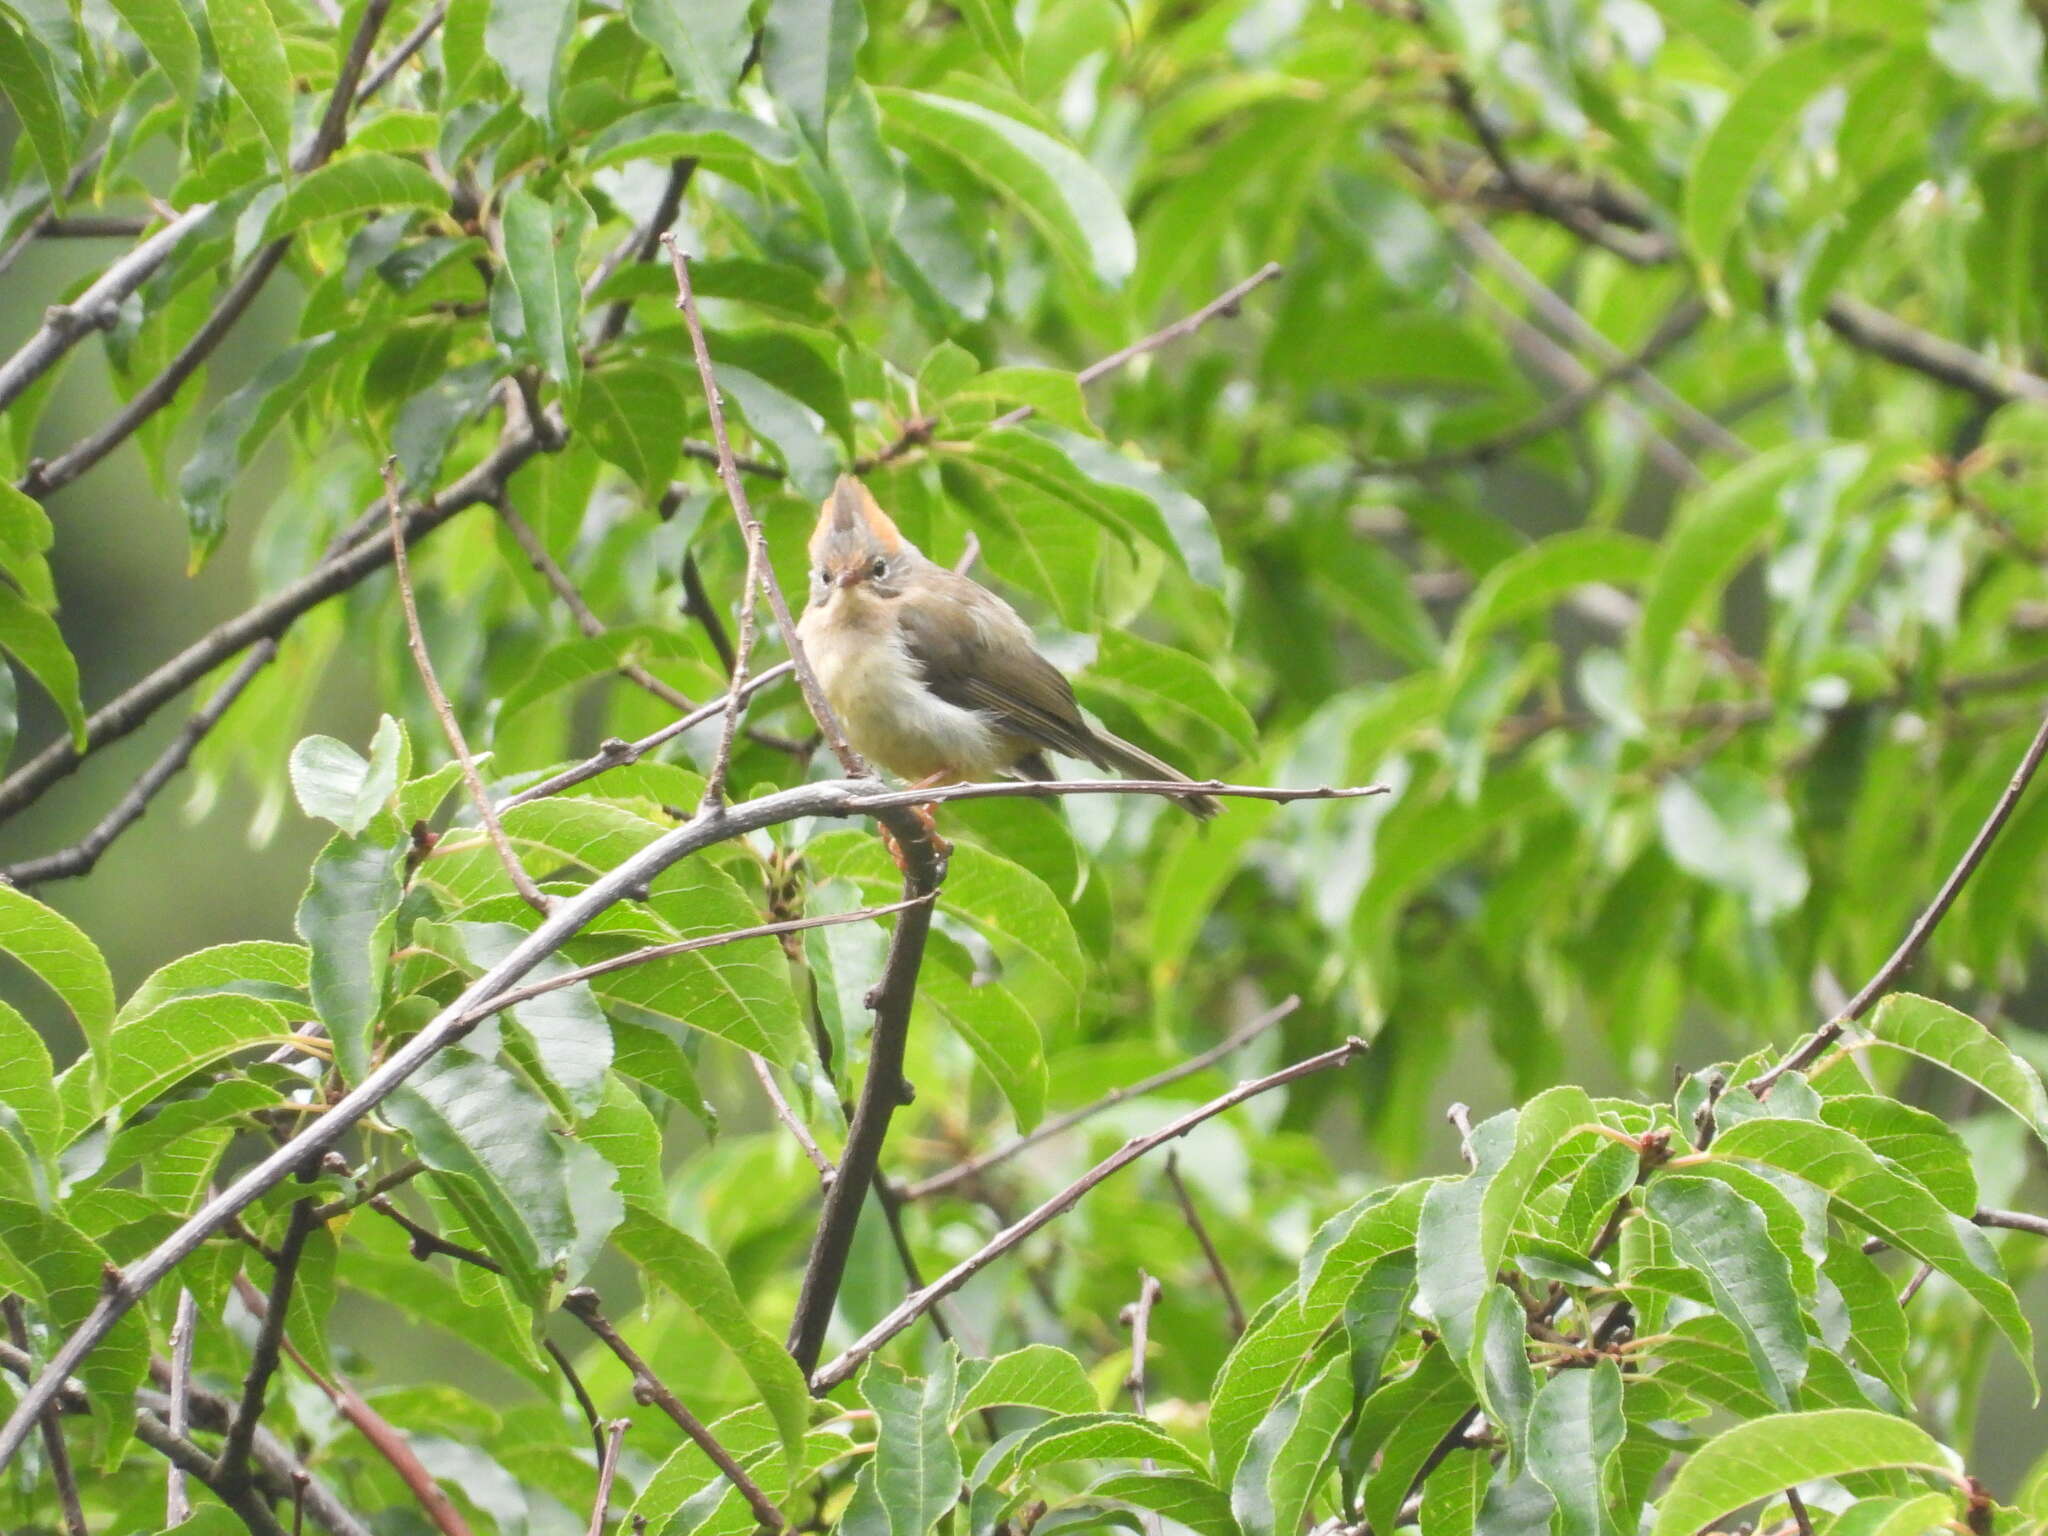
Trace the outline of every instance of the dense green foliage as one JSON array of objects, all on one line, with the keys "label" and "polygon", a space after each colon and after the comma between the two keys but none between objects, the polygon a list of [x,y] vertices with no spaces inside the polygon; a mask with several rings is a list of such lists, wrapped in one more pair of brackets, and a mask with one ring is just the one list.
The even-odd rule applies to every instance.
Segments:
[{"label": "dense green foliage", "polygon": [[[481,828],[407,647],[378,473],[394,455],[426,647],[498,800],[724,693],[747,568],[660,232],[687,251],[721,394],[783,590],[799,594],[817,499],[851,467],[919,544],[1014,596],[1101,720],[1193,772],[1245,785],[1386,785],[1375,799],[1235,802],[1209,827],[1137,795],[962,802],[908,1021],[908,1081],[845,1266],[817,1384],[783,1344],[819,1229],[820,1174],[771,1098],[836,1162],[864,1081],[893,914],[672,954],[548,991],[478,1023],[295,1178],[279,1176],[120,1316],[56,1403],[71,1476],[30,1433],[0,1482],[0,1524],[58,1532],[69,1483],[93,1532],[162,1529],[167,1458],[187,1469],[195,1533],[292,1530],[298,1465],[309,1529],[573,1534],[590,1524],[608,1418],[624,1411],[611,1529],[746,1536],[768,1500],[795,1526],[865,1536],[1006,1536],[1110,1525],[1211,1536],[1688,1532],[1735,1523],[1870,1536],[2048,1521],[2028,1298],[2048,1224],[2019,1213],[2048,1131],[2040,1017],[2048,790],[2023,794],[1916,960],[1836,1044],[1772,1069],[1874,975],[1978,835],[2028,748],[2048,680],[2048,383],[2037,277],[2048,238],[2041,24],[2021,0],[1401,1],[749,0],[19,0],[0,4],[0,87],[14,113],[0,267],[87,217],[135,224],[53,293],[7,278],[0,446],[0,812],[16,861],[0,891],[0,1294],[12,1297],[1,1404],[185,1218],[510,963],[539,922]],[[66,891],[180,770],[260,844],[282,824],[324,829],[297,908],[120,989]],[[806,814],[707,843],[553,944],[526,982],[656,945],[897,901],[905,886],[869,822]],[[131,518],[181,518],[194,574],[247,552],[257,605],[173,657],[123,656],[108,698],[82,697],[62,498],[131,444],[155,491]],[[692,823],[717,723],[503,811],[504,833],[554,909]],[[867,1356],[833,1357],[1132,1134],[1355,1035],[1368,1043],[1119,1172]],[[105,791],[108,838],[74,856],[17,838],[48,789],[191,692],[200,712],[153,772]],[[785,680],[752,702],[730,776],[739,803],[830,776],[802,698]],[[607,1346],[609,1326],[752,1477],[750,1501]],[[337,741],[322,700],[350,669],[370,669],[384,721],[370,740]],[[107,423],[73,443],[45,415],[63,373],[111,383]],[[294,332],[260,357],[221,347],[261,291]],[[955,1165],[1087,1105],[1100,1112],[966,1178]],[[193,1315],[191,1428],[171,1428],[180,1295]],[[1143,1094],[1119,1095],[1237,1031],[1243,1047]],[[122,887],[138,924],[181,891]]]}]

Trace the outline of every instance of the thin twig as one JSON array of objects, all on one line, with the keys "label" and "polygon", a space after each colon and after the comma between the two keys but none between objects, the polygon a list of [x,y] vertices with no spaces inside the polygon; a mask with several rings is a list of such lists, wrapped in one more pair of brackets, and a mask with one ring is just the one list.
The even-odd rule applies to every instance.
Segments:
[{"label": "thin twig", "polygon": [[1149,1350],[1149,1328],[1152,1309],[1162,1293],[1162,1283],[1154,1276],[1141,1269],[1138,1297],[1119,1311],[1119,1321],[1130,1330],[1131,1338],[1131,1358],[1123,1383],[1130,1395],[1136,1412],[1142,1417],[1146,1412],[1146,1361]]},{"label": "thin twig", "polygon": [[922,1199],[976,1178],[997,1165],[1109,1109],[1144,1096],[1200,1072],[1238,1050],[1298,1010],[1300,997],[1291,995],[1212,1046],[1183,1062],[1132,1084],[1114,1089],[1095,1101],[1042,1122],[1036,1129],[990,1151],[900,1189],[904,1200]]},{"label": "thin twig", "polygon": [[484,786],[451,705],[437,678],[423,635],[413,590],[400,511],[401,499],[396,482],[395,455],[386,458],[382,467],[393,564],[407,631],[409,647],[424,688],[450,748],[458,760],[471,802],[515,890],[534,910],[546,914],[551,903],[533,881],[513,849]]},{"label": "thin twig", "polygon": [[621,1417],[611,1421],[608,1426],[608,1436],[601,1455],[598,1485],[587,1536],[601,1536],[608,1516],[612,1488],[624,1435],[631,1425],[631,1420]]},{"label": "thin twig", "polygon": [[[594,292],[628,259],[637,263],[649,262],[660,252],[662,238],[673,226],[698,163],[695,158],[683,157],[672,161],[663,191],[649,219],[592,277],[589,291]],[[616,339],[623,331],[632,311],[632,300],[623,298],[613,302],[601,318],[595,336],[596,345],[603,346]]]},{"label": "thin twig", "polygon": [[735,672],[736,656],[732,642],[717,608],[706,593],[695,553],[685,553],[681,568],[681,579],[684,592],[683,613],[697,620],[702,627],[728,678]]},{"label": "thin twig", "polygon": [[601,1464],[606,1454],[606,1433],[603,1420],[587,1388],[566,1351],[553,1338],[545,1338],[542,1345],[563,1375],[592,1433],[594,1450]]},{"label": "thin twig", "polygon": [[603,1315],[596,1291],[580,1286],[564,1296],[563,1307],[585,1324],[617,1357],[633,1375],[636,1400],[660,1407],[738,1490],[761,1525],[771,1532],[788,1531],[789,1521],[732,1456]]},{"label": "thin twig", "polygon": [[[0,277],[10,270],[22,253],[38,239],[47,234],[58,220],[53,210],[50,190],[46,187],[35,195],[45,206],[0,253]],[[94,148],[78,160],[67,174],[61,195],[55,202],[68,202],[98,169],[107,151],[104,144]]]},{"label": "thin twig", "polygon": [[403,65],[421,49],[443,22],[448,8],[444,0],[437,0],[410,34],[403,39],[391,55],[377,65],[364,79],[355,96],[356,105],[361,105],[382,90],[396,75]]},{"label": "thin twig", "polygon": [[788,1131],[817,1172],[822,1183],[828,1185],[835,1175],[834,1167],[781,1091],[770,1064],[758,1054],[749,1052],[748,1056],[755,1076],[769,1102],[776,1117]]},{"label": "thin twig", "polygon": [[1767,1071],[1748,1082],[1749,1091],[1762,1098],[1786,1072],[1804,1069],[1823,1054],[1844,1032],[1847,1025],[1861,1019],[1878,1000],[1897,983],[1956,900],[2012,814],[2048,751],[2048,716],[2044,718],[2003,792],[1928,907],[1924,910],[1886,962],[1831,1020]]},{"label": "thin twig", "polygon": [[0,881],[24,888],[52,880],[89,874],[109,846],[144,815],[154,797],[186,766],[197,747],[275,655],[275,641],[260,641],[208,701],[189,717],[169,745],[86,835],[71,846],[0,870]]},{"label": "thin twig", "polygon": [[1224,1301],[1233,1336],[1242,1336],[1246,1326],[1246,1316],[1227,1268],[1179,1171],[1178,1154],[1177,1150],[1168,1154],[1163,1171],[1185,1220],[1195,1238]]},{"label": "thin twig", "polygon": [[[52,1403],[41,1416],[40,1425],[45,1457],[57,1494],[68,1536],[88,1536],[75,1473],[63,1434],[59,1408]],[[14,1346],[27,1356],[30,1344],[21,1298],[11,1294],[0,1297],[0,1312],[4,1312],[6,1327]]]},{"label": "thin twig", "polygon": [[1205,1121],[1253,1097],[1318,1072],[1347,1063],[1367,1051],[1367,1042],[1353,1036],[1339,1046],[1239,1086],[1149,1133],[1133,1138],[1073,1183],[989,1240],[983,1247],[901,1303],[835,1359],[812,1374],[813,1393],[822,1394],[851,1376],[872,1354],[923,1315],[936,1301],[958,1289],[993,1261],[1073,1207],[1088,1192],[1121,1169],[1166,1142],[1180,1138]]},{"label": "thin twig", "polygon": [[304,1198],[294,1203],[277,1257],[240,1402],[215,1464],[214,1475],[219,1482],[231,1487],[245,1486],[254,1434],[263,1414],[269,1382],[278,1367],[290,1297],[307,1240],[315,1229],[313,1201]]},{"label": "thin twig", "polygon": [[[197,1321],[197,1301],[189,1289],[181,1289],[169,1342],[170,1364],[168,1427],[171,1433],[182,1437],[189,1435],[190,1421],[189,1393],[192,1357]],[[166,1509],[165,1526],[177,1526],[192,1515],[185,1471],[174,1463],[167,1467]]]}]

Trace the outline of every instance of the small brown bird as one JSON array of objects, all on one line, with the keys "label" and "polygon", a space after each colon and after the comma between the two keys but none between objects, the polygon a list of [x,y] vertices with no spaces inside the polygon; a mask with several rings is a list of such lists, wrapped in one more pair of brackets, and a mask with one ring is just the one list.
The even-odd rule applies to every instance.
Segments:
[{"label": "small brown bird", "polygon": [[[1034,649],[1032,632],[1010,605],[968,577],[936,564],[903,537],[861,482],[842,475],[822,509],[812,540],[809,601],[797,630],[827,699],[855,748],[919,788],[1007,775],[1042,782],[1055,777],[1043,753],[1052,751],[1139,778],[1190,782],[1187,775],[1085,719],[1065,676]],[[1209,796],[1189,795],[1176,800],[1199,819],[1214,816],[1222,807]]]}]

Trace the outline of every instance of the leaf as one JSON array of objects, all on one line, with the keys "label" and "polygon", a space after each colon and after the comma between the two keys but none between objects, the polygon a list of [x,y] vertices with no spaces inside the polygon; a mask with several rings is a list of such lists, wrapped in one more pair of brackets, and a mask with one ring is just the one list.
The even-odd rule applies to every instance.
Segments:
[{"label": "leaf", "polygon": [[1739,1329],[1765,1391],[1780,1410],[1788,1408],[1806,1372],[1807,1338],[1789,1262],[1773,1244],[1763,1211],[1728,1186],[1712,1180],[1665,1173],[1649,1185],[1649,1211],[1667,1225],[1677,1257],[1706,1277],[1718,1311]]},{"label": "leaf", "polygon": [[359,152],[322,166],[296,181],[272,210],[265,228],[265,239],[277,239],[318,221],[362,215],[371,211],[407,208],[446,210],[449,194],[424,166],[388,153]]},{"label": "leaf", "polygon": [[952,159],[999,197],[1011,198],[1062,259],[1075,270],[1090,273],[1104,286],[1120,285],[1136,267],[1136,240],[1113,189],[1080,154],[1034,127],[979,104],[924,92],[881,87],[874,92],[887,124],[898,136],[912,139]]},{"label": "leaf", "polygon": [[125,1118],[168,1088],[226,1056],[250,1046],[275,1042],[291,1031],[276,1006],[248,997],[221,994],[171,1000],[149,1013],[123,1023],[111,1036],[106,1084],[109,1101]]},{"label": "leaf", "polygon": [[396,791],[402,774],[401,755],[405,742],[403,729],[390,715],[382,717],[367,761],[344,743],[323,735],[306,736],[293,750],[288,769],[294,792],[305,814],[332,822],[345,836],[358,837]]},{"label": "leaf", "polygon": [[1590,1370],[1565,1370],[1552,1377],[1538,1394],[1530,1419],[1528,1463],[1531,1471],[1551,1493],[1558,1507],[1553,1529],[1561,1536],[1611,1536],[1617,1529],[1607,1510],[1605,1494],[1607,1466],[1626,1436],[1621,1374],[1611,1357]]},{"label": "leaf", "polygon": [[294,925],[310,949],[309,986],[313,1004],[334,1045],[336,1061],[350,1082],[359,1082],[370,1066],[373,1027],[380,1013],[397,909],[401,898],[407,840],[388,817],[378,817],[359,838],[341,835],[330,841],[316,859]]},{"label": "leaf", "polygon": [[65,1004],[83,1036],[94,1063],[93,1075],[102,1082],[111,1066],[110,1041],[115,1010],[113,982],[105,960],[90,939],[67,918],[11,885],[0,884],[0,948],[28,969]]},{"label": "leaf", "polygon": [[1213,667],[1192,656],[1116,628],[1103,631],[1098,656],[1081,681],[1105,689],[1123,699],[1149,724],[1178,714],[1211,728],[1231,740],[1247,758],[1257,750],[1257,728],[1248,710],[1220,682]]},{"label": "leaf", "polygon": [[1027,1406],[1062,1415],[1089,1414],[1099,1410],[1098,1398],[1079,1360],[1065,1350],[1046,1344],[1033,1344],[990,1360],[964,1362],[960,1374],[961,1391],[951,1414],[955,1423],[979,1409],[994,1406]]},{"label": "leaf", "polygon": [[2042,98],[2041,75],[2044,47],[2041,24],[2021,0],[1942,0],[1927,32],[1927,50],[1955,76],[1979,88],[1994,101],[2025,106],[2038,104]]},{"label": "leaf", "polygon": [[490,0],[483,36],[485,48],[517,92],[525,112],[545,129],[555,129],[557,101],[561,89],[565,56],[574,32],[577,8],[574,0]]},{"label": "leaf", "polygon": [[939,964],[922,972],[917,1000],[938,1010],[967,1043],[1009,1104],[1019,1131],[1031,1131],[1043,1116],[1048,1079],[1043,1040],[1036,1020],[1004,986],[992,981],[979,985]]},{"label": "leaf", "polygon": [[1159,1514],[1201,1536],[1241,1536],[1226,1494],[1193,1473],[1170,1471],[1117,1471],[1106,1475],[1088,1488],[1086,1498],[1121,1501]]},{"label": "leaf", "polygon": [[115,1020],[117,1027],[174,999],[187,996],[233,993],[303,1006],[307,997],[309,952],[302,946],[258,939],[213,946],[173,960],[152,973],[121,1006]]},{"label": "leaf", "polygon": [[109,0],[113,8],[136,35],[189,111],[199,95],[202,60],[197,34],[181,0]]},{"label": "leaf", "polygon": [[752,1320],[724,1264],[710,1248],[643,1208],[629,1205],[613,1239],[620,1251],[685,1304],[741,1365],[778,1427],[789,1455],[796,1458],[809,1415],[810,1395],[805,1375],[787,1351]]},{"label": "leaf", "polygon": [[1200,1461],[1183,1445],[1150,1420],[1114,1413],[1090,1413],[1061,1416],[1043,1422],[1001,1451],[989,1482],[1020,1477],[1039,1468],[1083,1460],[1116,1459],[1157,1459],[1191,1471],[1200,1471]]},{"label": "leaf", "polygon": [[292,77],[283,42],[266,0],[206,0],[206,11],[216,59],[227,82],[250,111],[270,149],[273,163],[282,169],[288,167],[290,159]]},{"label": "leaf", "polygon": [[1570,591],[1596,581],[1629,588],[1646,579],[1656,561],[1657,546],[1638,537],[1603,528],[1586,528],[1556,535],[1529,546],[1490,569],[1460,611],[1457,626],[1445,648],[1445,668],[1454,678],[1467,672],[1476,658],[1478,642],[1491,632],[1534,614],[1545,612]]},{"label": "leaf", "polygon": [[1363,1507],[1376,1529],[1395,1529],[1395,1518],[1416,1478],[1447,1433],[1475,1406],[1474,1392],[1451,1353],[1439,1343],[1424,1351],[1412,1370],[1377,1389],[1360,1408],[1351,1457],[1356,1465],[1361,1448],[1377,1449],[1380,1463],[1365,1485]]},{"label": "leaf", "polygon": [[40,165],[55,202],[59,200],[70,168],[71,140],[69,125],[49,54],[32,32],[17,30],[12,17],[0,13],[0,91],[5,94]]},{"label": "leaf", "polygon": [[1021,83],[1022,45],[1012,10],[1012,0],[964,0],[959,10],[984,53],[993,58],[1013,82]]},{"label": "leaf", "polygon": [[1805,899],[1810,882],[1789,806],[1760,778],[1738,768],[1709,764],[1691,775],[1674,774],[1665,780],[1657,799],[1657,815],[1664,848],[1681,869],[1743,898],[1757,922],[1766,923],[1794,909]]},{"label": "leaf", "polygon": [[1688,1536],[1740,1508],[1808,1481],[1881,1467],[1915,1467],[1952,1477],[1950,1457],[1929,1434],[1907,1421],[1887,1414],[1855,1409],[1836,1409],[1807,1413],[1774,1415],[1732,1428],[1715,1437],[1683,1464],[1660,1502],[1652,1536]]},{"label": "leaf", "polygon": [[1631,667],[1643,698],[1654,699],[1664,687],[1672,649],[1680,632],[1716,590],[1725,585],[1780,517],[1781,492],[1816,458],[1817,444],[1792,443],[1767,451],[1716,478],[1678,514],[1673,528],[1662,540],[1660,557],[1649,579],[1631,648]]},{"label": "leaf", "polygon": [[1275,1407],[1257,1429],[1233,1479],[1229,1504],[1245,1536],[1286,1536],[1303,1528],[1310,1502],[1324,1474],[1351,1406],[1349,1357],[1339,1353],[1314,1378]]},{"label": "leaf", "polygon": [[1820,92],[1840,84],[1874,48],[1871,39],[1824,36],[1786,48],[1756,69],[1697,148],[1687,170],[1681,220],[1686,242],[1710,289],[1722,286],[1722,258],[1751,190],[1780,140]]},{"label": "leaf", "polygon": [[18,584],[22,595],[34,606],[48,611],[56,607],[56,593],[46,554],[53,544],[53,530],[49,517],[40,504],[11,485],[0,480],[0,568]]},{"label": "leaf", "polygon": [[666,488],[681,454],[680,424],[689,418],[693,401],[678,369],[637,358],[588,371],[570,424],[605,459],[625,472],[648,500],[657,501]]},{"label": "leaf", "polygon": [[748,0],[626,0],[625,14],[629,24],[661,53],[685,92],[708,103],[721,104],[729,100],[749,49]]},{"label": "leaf", "polygon": [[86,718],[80,695],[77,664],[54,619],[36,607],[12,587],[0,583],[0,646],[34,677],[55,704],[67,723],[73,748],[83,752],[88,740]]},{"label": "leaf", "polygon": [[1911,1390],[1905,1362],[1912,1335],[1891,1281],[1856,1244],[1834,1233],[1821,1272],[1840,1296],[1847,1321],[1846,1335],[1835,1347],[1846,1347],[1898,1394],[1902,1401],[1910,1400]]},{"label": "leaf", "polygon": [[762,73],[771,95],[792,115],[821,159],[827,158],[827,125],[836,108],[854,86],[854,59],[868,32],[862,0],[770,0],[765,16],[762,47]]},{"label": "leaf", "polygon": [[1837,1208],[1867,1230],[1944,1273],[1984,1308],[2031,1373],[2031,1330],[1999,1268],[1995,1254],[1969,1222],[1951,1214],[1925,1188],[1886,1167],[1850,1133],[1817,1123],[1779,1119],[1754,1119],[1728,1128],[1715,1140],[1712,1156],[1754,1161],[1783,1169],[1830,1193]]},{"label": "leaf", "polygon": [[10,1005],[0,1001],[0,1106],[44,1159],[54,1159],[62,1142],[63,1112],[54,1083],[52,1062],[48,1050],[34,1027]]},{"label": "leaf", "polygon": [[[506,269],[517,295],[528,347],[573,401],[581,384],[580,290],[575,266],[590,216],[580,197],[572,195],[551,203],[522,188],[506,195],[500,220]],[[503,0],[493,8],[494,22],[501,7],[540,13],[554,0],[532,5],[526,0],[507,6]]]},{"label": "leaf", "polygon": [[873,1361],[861,1375],[858,1391],[876,1415],[877,1431],[872,1477],[890,1536],[923,1536],[953,1507],[962,1486],[962,1469],[950,1430],[957,1356],[951,1349],[938,1351],[936,1368],[921,1383],[884,1361]]},{"label": "leaf", "polygon": [[1967,1146],[1946,1121],[1930,1113],[1877,1094],[1842,1094],[1829,1097],[1819,1107],[1822,1122],[1846,1130],[1879,1155],[1923,1185],[1953,1213],[1968,1217],[1978,1209],[1978,1189]]},{"label": "leaf", "polygon": [[2037,1072],[1979,1022],[1939,1001],[1909,993],[1894,993],[1885,999],[1864,1026],[1879,1042],[1930,1061],[1965,1079],[2020,1118],[2044,1144],[2048,1146],[2048,1095]]},{"label": "leaf", "polygon": [[[592,1113],[605,1098],[605,1079],[614,1054],[609,1026],[587,983],[579,983],[540,994],[506,1012],[531,1046],[540,1071],[560,1095],[563,1107],[573,1119]],[[481,971],[501,964],[528,935],[523,929],[504,923],[458,922],[446,925],[456,935],[468,964]],[[547,956],[527,971],[522,984],[545,981],[574,968],[558,954]]]},{"label": "leaf", "polygon": [[[784,132],[743,112],[708,108],[688,103],[660,103],[613,121],[590,141],[588,165],[594,170],[646,159],[669,160],[686,156],[741,169],[761,160],[773,165],[789,165],[796,159],[796,149]],[[712,287],[696,289],[697,263],[692,263],[693,290],[704,296],[716,296]],[[673,278],[663,271],[660,291],[673,295]]]},{"label": "leaf", "polygon": [[[981,407],[992,415],[1000,408],[1028,407],[1031,414],[1081,433],[1092,433],[1093,428],[1077,375],[1047,367],[1009,366],[980,371],[946,394],[943,404],[952,408],[964,403]],[[975,413],[948,411],[972,419]]]},{"label": "leaf", "polygon": [[538,1307],[552,1288],[575,1285],[623,1214],[613,1170],[596,1151],[557,1136],[544,1101],[509,1070],[457,1046],[435,1057],[386,1103],[385,1115],[410,1136],[415,1152],[431,1169],[448,1176],[442,1187],[492,1254],[506,1267],[506,1278],[524,1299]]}]

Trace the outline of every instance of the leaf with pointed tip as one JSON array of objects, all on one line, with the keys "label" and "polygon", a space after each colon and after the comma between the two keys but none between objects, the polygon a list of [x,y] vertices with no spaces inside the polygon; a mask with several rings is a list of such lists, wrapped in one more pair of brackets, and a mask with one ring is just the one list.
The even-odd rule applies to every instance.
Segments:
[{"label": "leaf with pointed tip", "polygon": [[1766,1391],[1781,1411],[1789,1407],[1806,1370],[1807,1338],[1788,1260],[1773,1243],[1763,1211],[1721,1181],[1668,1173],[1653,1180],[1649,1188],[1649,1211],[1670,1228],[1672,1243],[1680,1259],[1706,1277],[1718,1311],[1740,1330]]},{"label": "leaf with pointed tip", "polygon": [[102,1079],[110,1067],[109,1046],[115,1011],[113,982],[104,957],[90,939],[68,919],[40,901],[10,885],[0,884],[0,950],[10,954],[59,997],[74,1018],[93,1058],[95,1076]]},{"label": "leaf with pointed tip", "polygon": [[282,38],[266,0],[206,0],[206,10],[215,57],[229,86],[250,111],[270,149],[273,163],[282,169],[290,159],[292,75]]},{"label": "leaf with pointed tip", "polygon": [[404,771],[400,756],[405,744],[403,728],[388,714],[382,718],[367,760],[342,741],[323,735],[306,736],[294,749],[287,767],[294,792],[305,814],[332,822],[345,836],[359,836],[395,792]]},{"label": "leaf with pointed tip", "polygon": [[1685,1462],[1659,1502],[1653,1536],[1689,1536],[1737,1510],[1805,1482],[1885,1467],[1921,1468],[1953,1478],[1951,1456],[1924,1429],[1893,1415],[1857,1409],[1833,1409],[1806,1413],[1777,1414],[1734,1427],[1716,1436]]}]

